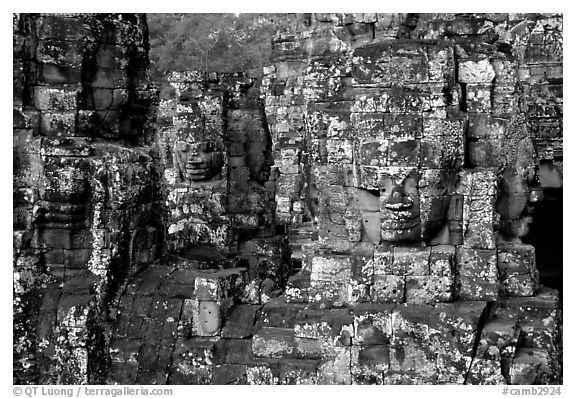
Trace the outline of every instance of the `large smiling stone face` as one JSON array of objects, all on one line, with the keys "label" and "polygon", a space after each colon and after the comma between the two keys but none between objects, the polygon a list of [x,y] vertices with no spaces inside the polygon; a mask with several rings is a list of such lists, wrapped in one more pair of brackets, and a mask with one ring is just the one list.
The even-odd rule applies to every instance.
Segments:
[{"label": "large smiling stone face", "polygon": [[[537,162],[536,152],[530,137],[524,137],[518,141],[517,145],[510,149],[510,156],[515,160],[505,168],[500,180],[495,208],[500,217],[499,229],[500,237],[506,241],[518,243],[529,233],[532,218],[533,204],[541,198],[542,190],[537,177]],[[523,129],[520,134],[527,134]]]},{"label": "large smiling stone face", "polygon": [[381,183],[380,191],[381,235],[383,241],[388,241],[392,242],[401,241],[412,241],[419,240],[421,232],[420,207],[418,188],[419,173],[416,169],[406,168],[386,168],[380,179]]},{"label": "large smiling stone face", "polygon": [[204,181],[209,180],[218,174],[221,170],[223,163],[223,155],[222,151],[218,151],[210,142],[190,142],[182,141],[178,143],[181,171],[187,181]]}]

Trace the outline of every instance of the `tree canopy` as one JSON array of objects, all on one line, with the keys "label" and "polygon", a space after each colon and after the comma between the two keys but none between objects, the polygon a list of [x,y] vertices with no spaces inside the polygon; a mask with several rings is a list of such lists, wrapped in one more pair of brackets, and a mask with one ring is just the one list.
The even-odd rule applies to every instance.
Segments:
[{"label": "tree canopy", "polygon": [[150,34],[150,48],[151,70],[153,77],[160,78],[173,71],[195,70],[225,72],[236,72],[259,68],[269,63],[272,49],[272,38],[277,30],[286,29],[298,18],[296,14],[148,14],[148,22]]}]

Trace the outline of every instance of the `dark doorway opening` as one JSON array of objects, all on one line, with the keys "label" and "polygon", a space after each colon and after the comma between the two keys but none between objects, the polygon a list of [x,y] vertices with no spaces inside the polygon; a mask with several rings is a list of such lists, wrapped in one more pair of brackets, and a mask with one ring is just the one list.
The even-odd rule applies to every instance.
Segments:
[{"label": "dark doorway opening", "polygon": [[534,206],[533,219],[533,223],[530,229],[530,233],[526,236],[525,241],[535,247],[537,267],[540,273],[540,281],[542,285],[559,290],[562,297],[563,267],[563,192],[562,188],[544,188],[544,199]]}]

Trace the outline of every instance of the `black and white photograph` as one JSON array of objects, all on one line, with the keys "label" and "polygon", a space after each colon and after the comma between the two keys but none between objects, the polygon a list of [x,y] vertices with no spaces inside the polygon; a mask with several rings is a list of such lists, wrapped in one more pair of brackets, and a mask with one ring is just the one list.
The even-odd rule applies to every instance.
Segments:
[{"label": "black and white photograph", "polygon": [[[525,395],[523,385],[530,395],[560,395],[563,382],[563,12],[451,13],[242,13],[13,13],[13,282],[12,397],[111,395],[116,384],[120,395],[172,395],[167,385],[492,385],[494,396]],[[385,3],[363,8],[386,11]]]}]

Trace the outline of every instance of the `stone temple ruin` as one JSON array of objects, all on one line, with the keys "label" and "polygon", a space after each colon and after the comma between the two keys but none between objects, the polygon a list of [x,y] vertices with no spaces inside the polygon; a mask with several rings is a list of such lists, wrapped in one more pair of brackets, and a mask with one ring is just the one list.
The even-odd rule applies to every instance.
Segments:
[{"label": "stone temple ruin", "polygon": [[536,249],[528,242],[531,207],[562,186],[562,15],[545,14],[303,14],[293,32],[278,32],[273,41],[273,63],[262,70],[233,73],[173,72],[162,88],[148,79],[148,34],[145,14],[20,14],[14,16],[14,228],[14,383],[33,384],[551,384],[562,384],[562,335],[560,293],[540,283]]}]

